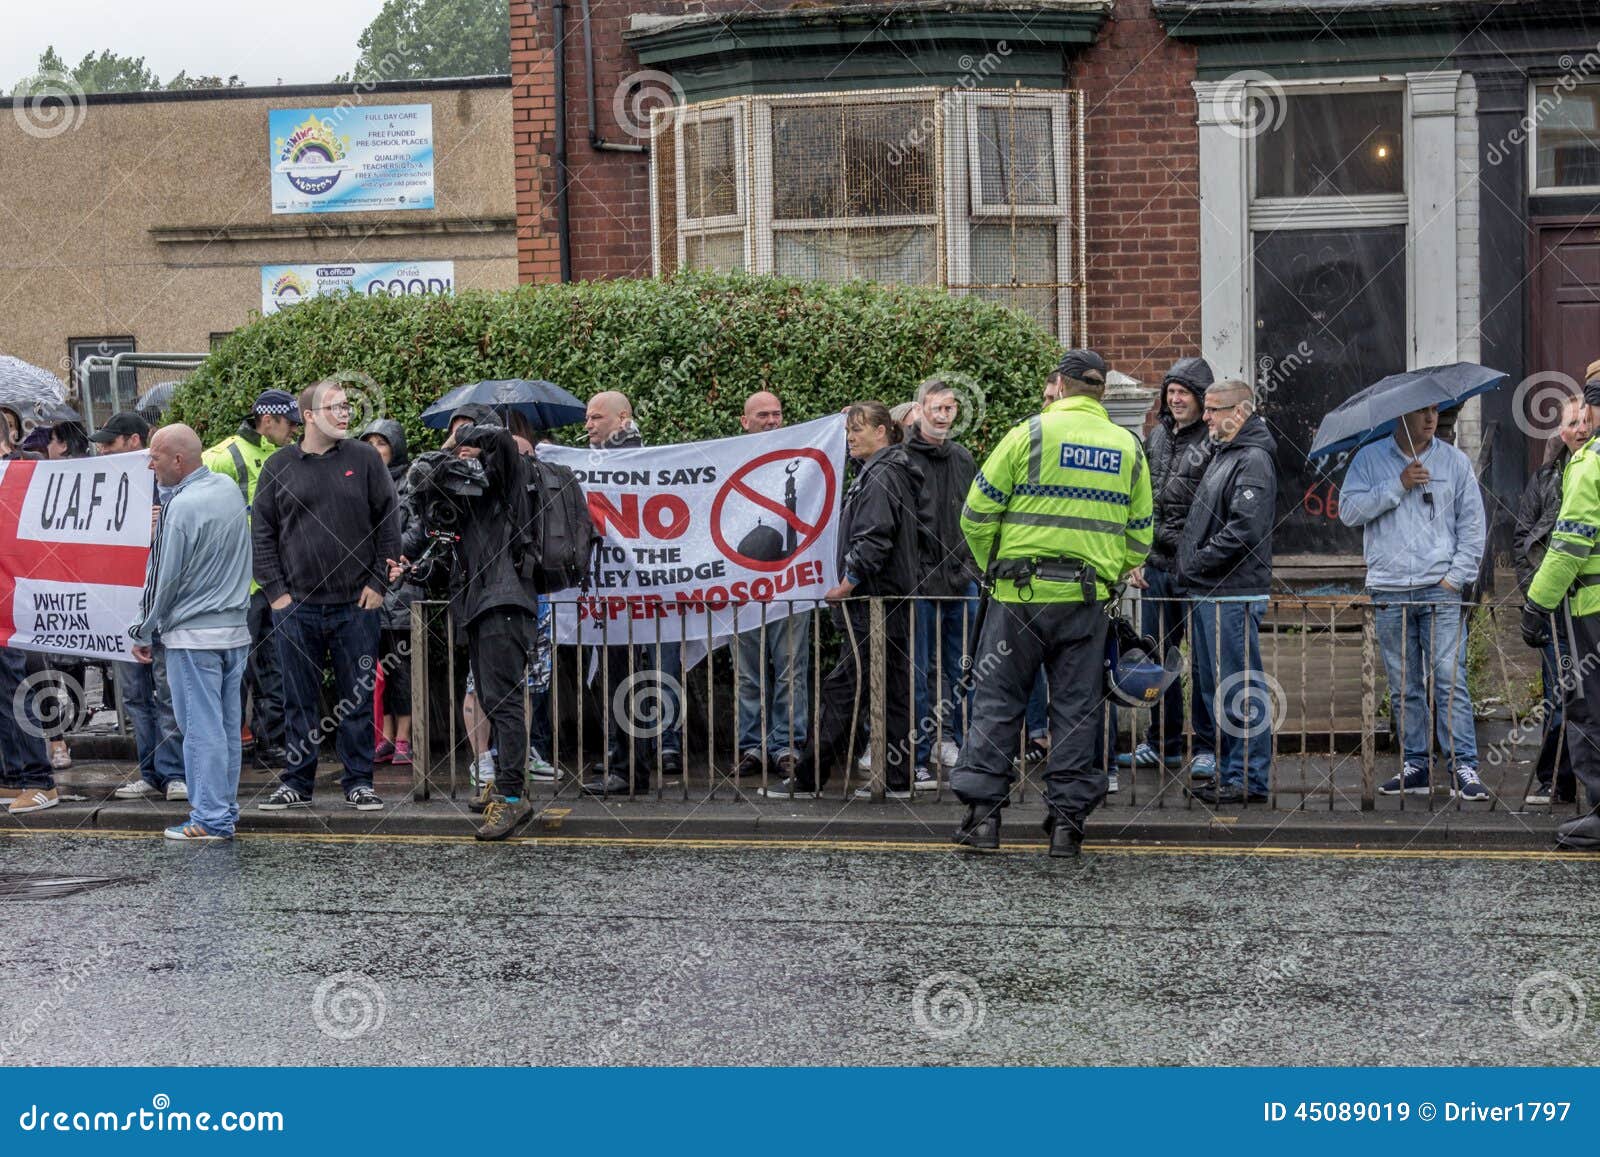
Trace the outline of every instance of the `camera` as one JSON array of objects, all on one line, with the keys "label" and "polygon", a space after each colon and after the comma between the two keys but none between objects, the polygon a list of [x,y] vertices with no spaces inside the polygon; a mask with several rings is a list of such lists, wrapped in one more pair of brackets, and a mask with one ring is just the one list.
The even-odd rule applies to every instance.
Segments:
[{"label": "camera", "polygon": [[419,500],[418,507],[424,523],[430,531],[448,531],[457,526],[461,519],[463,502],[484,495],[488,487],[488,480],[481,462],[473,458],[459,458],[437,451],[422,455],[413,467],[408,479],[412,490]]}]

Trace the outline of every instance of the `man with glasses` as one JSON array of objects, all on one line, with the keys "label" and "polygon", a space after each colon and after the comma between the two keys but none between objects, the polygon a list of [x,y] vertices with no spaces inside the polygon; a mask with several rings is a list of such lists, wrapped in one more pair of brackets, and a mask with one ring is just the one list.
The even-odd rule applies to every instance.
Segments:
[{"label": "man with glasses", "polygon": [[1201,413],[1216,448],[1197,488],[1177,546],[1178,581],[1192,602],[1191,633],[1192,676],[1196,700],[1209,706],[1217,743],[1215,780],[1200,782],[1190,794],[1209,805],[1265,801],[1269,794],[1272,747],[1272,697],[1261,662],[1258,636],[1270,588],[1276,494],[1275,441],[1255,409],[1253,389],[1237,378],[1214,385],[1207,391]]},{"label": "man with glasses", "polygon": [[348,437],[351,407],[339,382],[327,379],[303,390],[297,402],[305,425],[303,439],[271,456],[261,469],[253,510],[254,575],[270,603],[285,694],[286,754],[279,787],[257,807],[270,812],[311,805],[319,749],[321,688],[325,664],[331,657],[338,725],[337,747],[346,802],[358,810],[379,810],[383,806],[372,785],[374,671],[388,561],[400,557],[398,505],[395,489],[381,455],[369,444]]},{"label": "man with glasses", "polygon": [[1486,801],[1490,795],[1478,776],[1476,736],[1464,661],[1462,591],[1478,574],[1485,544],[1485,511],[1470,461],[1462,451],[1435,437],[1440,413],[1434,405],[1403,415],[1392,435],[1361,449],[1352,460],[1339,495],[1339,517],[1346,525],[1362,527],[1368,592],[1376,608],[1376,630],[1390,690],[1392,718],[1403,739],[1403,769],[1377,788],[1382,795],[1431,794],[1430,732],[1435,734],[1453,774],[1451,795],[1469,801]]}]

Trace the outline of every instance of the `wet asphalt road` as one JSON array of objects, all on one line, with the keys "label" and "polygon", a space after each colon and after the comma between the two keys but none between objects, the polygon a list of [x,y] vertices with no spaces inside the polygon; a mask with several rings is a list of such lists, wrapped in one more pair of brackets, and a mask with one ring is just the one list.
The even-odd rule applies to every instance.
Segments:
[{"label": "wet asphalt road", "polygon": [[0,838],[0,870],[131,875],[135,882],[58,898],[1,902],[0,974],[9,982],[0,1015],[0,1064],[1401,1064],[1593,1064],[1600,1060],[1600,916],[1591,900],[1600,862],[1536,857],[1497,859],[1091,853],[1077,867],[1025,852],[972,859],[935,850],[321,841],[259,838],[197,850],[152,840],[48,835]]}]

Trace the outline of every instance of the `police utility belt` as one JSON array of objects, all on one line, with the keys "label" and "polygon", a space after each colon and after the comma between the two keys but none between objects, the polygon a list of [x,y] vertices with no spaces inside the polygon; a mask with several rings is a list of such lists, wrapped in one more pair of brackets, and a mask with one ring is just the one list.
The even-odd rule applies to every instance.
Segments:
[{"label": "police utility belt", "polygon": [[1032,598],[1031,584],[1035,578],[1045,581],[1080,584],[1084,605],[1093,605],[1097,600],[1098,577],[1095,567],[1084,560],[1068,557],[1034,557],[997,560],[993,565],[992,574],[995,579],[1006,579],[1015,582],[1022,602]]}]

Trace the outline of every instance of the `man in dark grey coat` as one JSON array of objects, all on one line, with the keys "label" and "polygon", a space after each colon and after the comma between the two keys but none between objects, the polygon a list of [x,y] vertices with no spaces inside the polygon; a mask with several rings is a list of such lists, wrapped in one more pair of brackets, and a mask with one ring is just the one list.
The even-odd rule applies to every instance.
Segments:
[{"label": "man in dark grey coat", "polygon": [[1273,714],[1283,692],[1270,683],[1261,662],[1258,638],[1270,591],[1276,491],[1276,442],[1255,410],[1253,389],[1244,381],[1230,380],[1211,387],[1202,411],[1217,447],[1199,485],[1178,546],[1179,581],[1192,603],[1192,675],[1197,698],[1209,703],[1217,732],[1216,780],[1192,790],[1195,798],[1210,805],[1266,801],[1270,790]]}]

